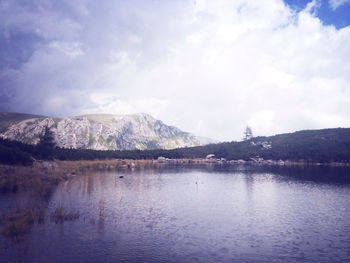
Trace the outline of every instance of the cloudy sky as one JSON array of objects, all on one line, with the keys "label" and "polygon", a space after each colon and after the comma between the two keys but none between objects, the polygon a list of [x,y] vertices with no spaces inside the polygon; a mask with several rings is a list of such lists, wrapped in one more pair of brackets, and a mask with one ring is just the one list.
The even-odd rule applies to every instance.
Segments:
[{"label": "cloudy sky", "polygon": [[35,0],[0,0],[0,111],[12,111],[57,116],[70,116],[89,113],[113,113],[120,114],[145,112],[170,124],[199,135],[227,141],[241,139],[245,125],[250,125],[255,135],[270,135],[304,129],[314,129],[330,127],[350,127],[350,0],[326,0],[322,1],[288,0],[115,0],[102,1],[88,0]]}]

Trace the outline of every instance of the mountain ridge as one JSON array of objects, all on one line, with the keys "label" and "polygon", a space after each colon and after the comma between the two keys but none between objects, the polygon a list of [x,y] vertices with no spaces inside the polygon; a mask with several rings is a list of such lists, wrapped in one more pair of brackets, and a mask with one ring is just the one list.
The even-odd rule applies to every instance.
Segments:
[{"label": "mountain ridge", "polygon": [[53,133],[57,146],[63,148],[82,149],[105,150],[127,150],[166,149],[171,149],[181,147],[188,147],[201,145],[200,141],[195,135],[181,130],[176,127],[164,124],[161,120],[157,120],[150,115],[145,113],[124,115],[118,114],[89,114],[67,117],[53,117],[37,115],[14,113],[0,113],[0,127],[2,127],[0,134],[0,138],[18,141],[29,144],[36,144],[39,140],[39,136],[47,125]]}]

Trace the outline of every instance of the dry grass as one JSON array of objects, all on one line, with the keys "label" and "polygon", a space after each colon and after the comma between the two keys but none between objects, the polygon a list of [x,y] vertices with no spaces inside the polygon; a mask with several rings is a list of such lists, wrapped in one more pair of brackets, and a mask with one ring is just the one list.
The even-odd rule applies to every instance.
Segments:
[{"label": "dry grass", "polygon": [[71,211],[69,212],[64,209],[65,208],[61,206],[57,208],[56,209],[51,215],[51,220],[55,221],[55,223],[61,223],[65,221],[70,221],[78,219],[80,215],[79,216],[79,211]]},{"label": "dry grass", "polygon": [[118,170],[133,169],[137,169],[151,167],[153,164],[152,160],[126,160],[113,159],[109,160],[92,160],[70,161],[57,161],[58,167],[66,173],[75,174],[83,174],[88,172],[99,171],[109,171]]},{"label": "dry grass", "polygon": [[3,235],[16,241],[21,241],[24,237],[24,235],[28,233],[34,223],[35,219],[35,213],[33,208],[27,208],[23,210],[19,210],[12,214],[7,216],[3,216],[1,219],[1,222],[3,226],[0,232]]},{"label": "dry grass", "polygon": [[22,190],[27,190],[34,191],[38,196],[45,197],[49,197],[57,184],[62,181],[67,179],[72,176],[79,175],[83,175],[97,171],[112,171],[134,169],[145,169],[155,165],[151,160],[117,160],[112,160],[75,161],[36,162],[31,166],[18,166],[0,165],[0,193],[15,192]]},{"label": "dry grass", "polygon": [[[60,181],[66,180],[71,176],[88,174],[96,171],[100,171],[134,169],[142,169],[152,166],[152,161],[114,160],[99,160],[97,161],[66,161],[44,162],[36,162],[31,166],[18,166],[0,165],[0,194],[11,192],[24,191],[29,191],[42,200],[47,200]],[[19,209],[14,213],[3,215],[0,214],[0,234],[10,238],[16,241],[20,241],[24,239],[25,234],[29,232],[34,222],[45,223],[44,208],[40,207],[36,209],[31,208]],[[58,223],[69,220],[74,220],[79,218],[79,212],[73,211],[68,212],[62,207],[58,207],[51,215],[51,219]],[[104,217],[104,202],[101,201],[99,205],[100,213],[100,217]]]},{"label": "dry grass", "polygon": [[97,171],[112,171],[135,170],[154,168],[165,165],[179,165],[208,164],[212,162],[211,160],[195,159],[185,159],[169,160],[164,162],[149,160],[128,160],[113,159],[109,160],[92,160],[70,161],[56,161],[52,162],[44,161],[37,161],[31,166],[20,166],[0,165],[0,193],[11,192],[16,192],[20,190],[33,190],[38,196],[49,197],[57,184],[62,181],[67,179],[72,176],[79,175],[83,175]]},{"label": "dry grass", "polygon": [[57,184],[61,181],[67,178],[63,173],[54,170],[50,171],[45,171],[33,165],[29,167],[19,166],[0,166],[0,193],[13,192],[28,190],[34,192],[37,196],[44,197],[48,197],[52,192]]}]

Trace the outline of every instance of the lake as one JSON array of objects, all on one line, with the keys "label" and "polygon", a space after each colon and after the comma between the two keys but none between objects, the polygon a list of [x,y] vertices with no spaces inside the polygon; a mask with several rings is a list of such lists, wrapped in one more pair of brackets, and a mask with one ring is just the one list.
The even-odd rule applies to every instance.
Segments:
[{"label": "lake", "polygon": [[[169,168],[129,172],[106,172],[83,176],[77,176],[60,184],[50,198],[42,204],[45,208],[44,217],[41,222],[35,222],[29,234],[19,243],[0,236],[0,262],[187,262],[350,262],[350,170],[345,168],[318,167],[310,168],[297,168],[236,166],[230,167],[187,168]],[[35,196],[28,193],[0,195],[0,210],[7,211],[31,202],[39,203]],[[79,216],[66,220],[58,220],[53,216],[60,207],[66,212]]]}]

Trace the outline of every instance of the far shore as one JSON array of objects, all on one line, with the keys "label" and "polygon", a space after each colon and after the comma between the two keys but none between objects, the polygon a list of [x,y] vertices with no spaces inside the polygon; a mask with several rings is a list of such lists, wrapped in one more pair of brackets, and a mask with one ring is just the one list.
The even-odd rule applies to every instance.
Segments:
[{"label": "far shore", "polygon": [[302,161],[264,160],[261,158],[252,158],[249,160],[232,160],[209,158],[183,159],[169,159],[164,157],[160,157],[155,160],[110,159],[100,160],[91,160],[61,161],[57,160],[51,161],[35,161],[31,166],[11,165],[0,165],[0,192],[14,192],[25,189],[37,189],[40,195],[48,195],[58,183],[78,175],[83,175],[98,171],[129,171],[144,169],[167,167],[192,167],[221,166],[233,167],[243,165],[270,166],[298,166],[302,167],[307,166],[347,167],[350,167],[350,163],[339,163],[335,162],[327,163],[319,163]]},{"label": "far shore", "polygon": [[54,160],[50,161],[46,160],[35,160],[32,165],[27,166],[17,165],[12,165],[0,164],[0,183],[2,176],[9,174],[22,173],[26,175],[33,173],[40,175],[46,175],[55,177],[66,178],[72,175],[84,174],[84,173],[92,171],[119,171],[130,170],[161,167],[165,165],[174,166],[191,166],[210,165],[235,166],[239,165],[280,166],[332,166],[341,167],[350,166],[350,163],[340,162],[330,162],[324,163],[301,160],[300,161],[280,160],[265,160],[261,158],[250,158],[250,160],[227,160],[223,158],[217,159],[214,158],[172,159],[161,157],[155,160],[149,159],[108,159],[86,160],[65,160],[67,161]]}]

